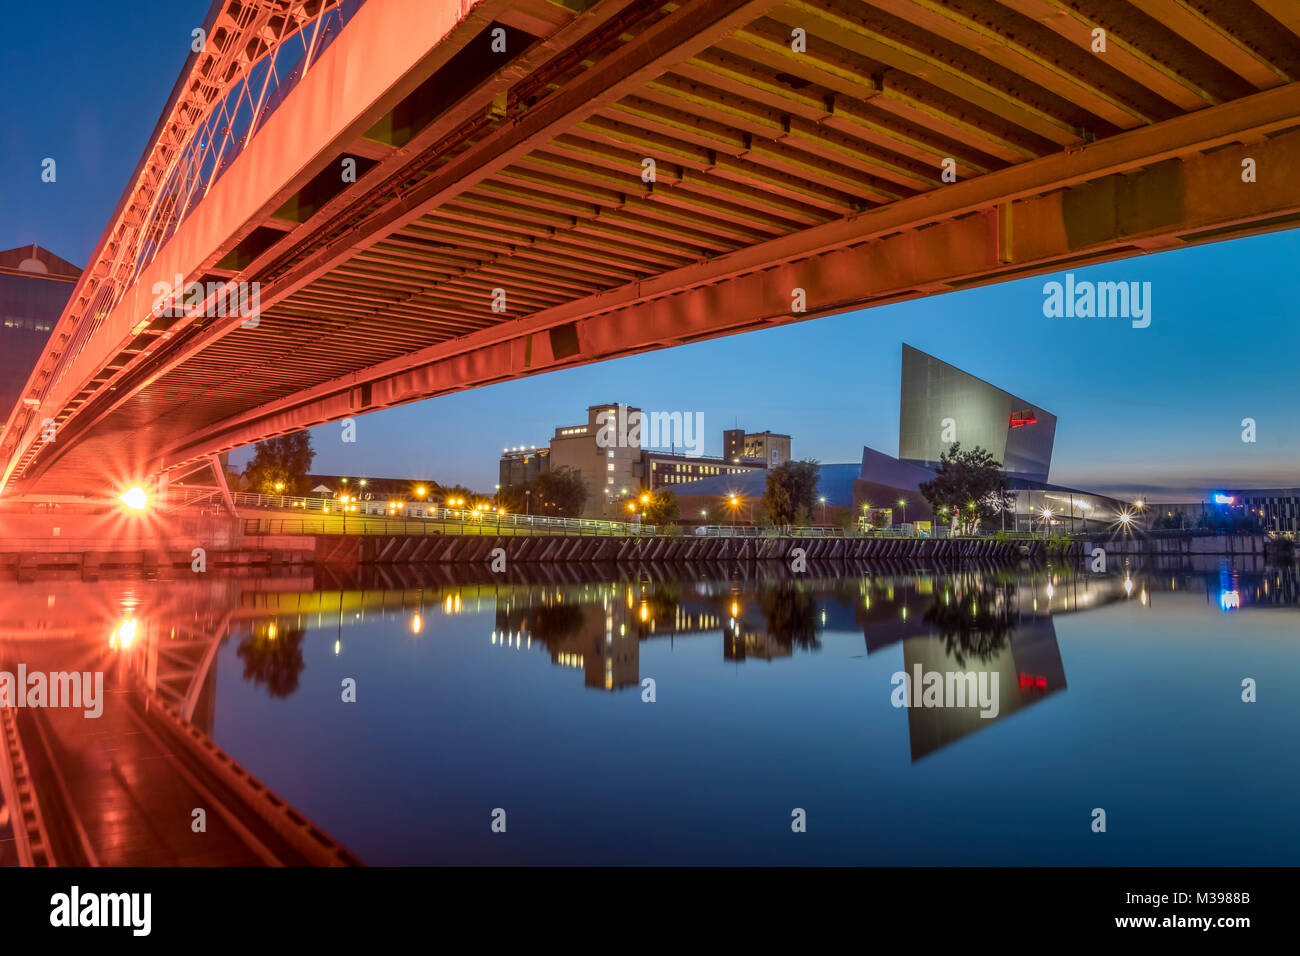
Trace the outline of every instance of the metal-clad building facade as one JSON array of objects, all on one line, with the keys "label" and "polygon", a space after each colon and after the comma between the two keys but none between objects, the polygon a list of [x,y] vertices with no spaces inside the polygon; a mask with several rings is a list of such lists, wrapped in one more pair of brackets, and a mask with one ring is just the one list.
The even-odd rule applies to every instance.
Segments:
[{"label": "metal-clad building facade", "polygon": [[937,467],[941,455],[956,441],[965,450],[980,446],[1000,461],[1006,474],[1040,482],[1048,481],[1057,416],[934,357],[903,344],[900,401],[899,459],[930,468]]}]

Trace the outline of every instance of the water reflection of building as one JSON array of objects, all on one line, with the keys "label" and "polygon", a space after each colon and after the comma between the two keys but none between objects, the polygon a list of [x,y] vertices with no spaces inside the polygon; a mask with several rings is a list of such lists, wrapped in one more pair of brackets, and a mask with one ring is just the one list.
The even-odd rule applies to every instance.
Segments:
[{"label": "water reflection of building", "polygon": [[554,665],[583,670],[585,686],[610,690],[636,685],[639,677],[639,633],[629,630],[618,603],[606,597],[602,604],[557,600],[558,594],[548,602],[534,606],[498,607],[496,614],[497,631],[505,640],[526,638],[530,644],[535,641],[546,647]]},{"label": "water reflection of building", "polygon": [[1066,687],[1066,679],[1052,618],[1046,616],[1022,620],[1003,640],[994,642],[974,654],[963,648],[961,640],[938,635],[909,637],[902,642],[904,672],[912,675],[919,664],[923,672],[981,672],[997,676],[997,711],[995,716],[982,718],[979,707],[910,707],[907,712],[912,760],[917,760],[970,734],[983,730]]},{"label": "water reflection of building", "polygon": [[[864,580],[857,611],[869,655],[901,643],[904,673],[981,674],[989,687],[997,674],[997,710],[994,716],[982,716],[980,707],[909,707],[907,714],[912,760],[917,760],[968,735],[984,729],[1067,686],[1051,613],[1065,613],[1067,604],[1082,609],[1125,597],[1122,581],[1111,578],[1064,582],[1051,573],[1018,575],[992,570],[937,576],[928,574]],[[1073,595],[1062,591],[1073,586]]]},{"label": "water reflection of building", "polygon": [[1149,562],[1150,566],[1133,572],[1132,580],[1124,576],[1125,585],[1144,606],[1153,605],[1158,594],[1187,592],[1204,595],[1205,602],[1227,612],[1251,608],[1293,609],[1300,605],[1300,576],[1294,566],[1269,564],[1261,558],[1223,558],[1211,555],[1189,555],[1180,560],[1157,557]]},{"label": "water reflection of building", "polygon": [[723,632],[723,656],[726,661],[744,661],[751,658],[771,661],[779,658],[790,657],[793,653],[793,643],[784,642],[761,626],[748,625],[744,622],[737,620],[734,625],[728,626]]},{"label": "water reflection of building", "polygon": [[[742,594],[739,588],[721,583],[690,598],[682,598],[680,585],[624,582],[616,585],[542,589],[525,597],[504,594],[497,604],[492,641],[514,647],[543,645],[557,666],[583,670],[585,686],[610,690],[639,685],[639,643],[705,634],[721,634],[724,660],[775,659],[792,656],[795,645],[814,648],[819,621],[813,583],[774,583],[757,596]],[[825,612],[821,612],[820,625],[825,625]]]}]

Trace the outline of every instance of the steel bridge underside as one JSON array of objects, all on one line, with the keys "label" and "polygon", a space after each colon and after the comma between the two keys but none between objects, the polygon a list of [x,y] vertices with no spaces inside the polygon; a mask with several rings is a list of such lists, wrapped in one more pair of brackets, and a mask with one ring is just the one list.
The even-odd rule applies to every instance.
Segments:
[{"label": "steel bridge underside", "polygon": [[[427,0],[367,0],[157,253],[56,381],[52,370],[71,331],[61,323],[0,440],[5,492],[79,493],[172,470],[264,438],[472,387],[728,334],[1093,263],[1295,226],[1300,205],[1300,8],[1285,0],[1214,4],[1192,0],[785,0],[497,0],[432,4]],[[259,283],[261,314],[254,328],[237,316],[154,318],[152,288],[175,280]],[[52,419],[57,440],[40,439]]]}]

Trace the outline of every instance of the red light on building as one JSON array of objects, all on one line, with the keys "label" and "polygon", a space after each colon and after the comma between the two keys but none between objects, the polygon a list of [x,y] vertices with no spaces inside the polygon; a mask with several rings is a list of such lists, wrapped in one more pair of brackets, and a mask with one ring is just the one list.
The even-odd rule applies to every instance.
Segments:
[{"label": "red light on building", "polygon": [[1020,673],[1018,678],[1019,682],[1019,686],[1022,691],[1029,689],[1042,690],[1046,690],[1047,684],[1045,677]]},{"label": "red light on building", "polygon": [[1037,423],[1037,419],[1036,414],[1033,409],[1025,409],[1011,412],[1009,424],[1011,428],[1016,428],[1031,424]]}]

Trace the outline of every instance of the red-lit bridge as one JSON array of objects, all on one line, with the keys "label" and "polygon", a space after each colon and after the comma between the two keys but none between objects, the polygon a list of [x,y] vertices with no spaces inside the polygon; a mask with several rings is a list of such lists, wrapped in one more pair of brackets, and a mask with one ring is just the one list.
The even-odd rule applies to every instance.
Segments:
[{"label": "red-lit bridge", "polygon": [[[483,384],[730,333],[1074,266],[1295,225],[1300,208],[1300,7],[1292,0],[680,0],[217,0],[209,16],[204,50],[190,56],[144,156],[0,438],[3,493],[72,494],[191,467],[213,453],[324,422]],[[155,315],[159,288],[185,282],[258,284],[259,315],[228,314],[214,293],[193,314]]]}]

